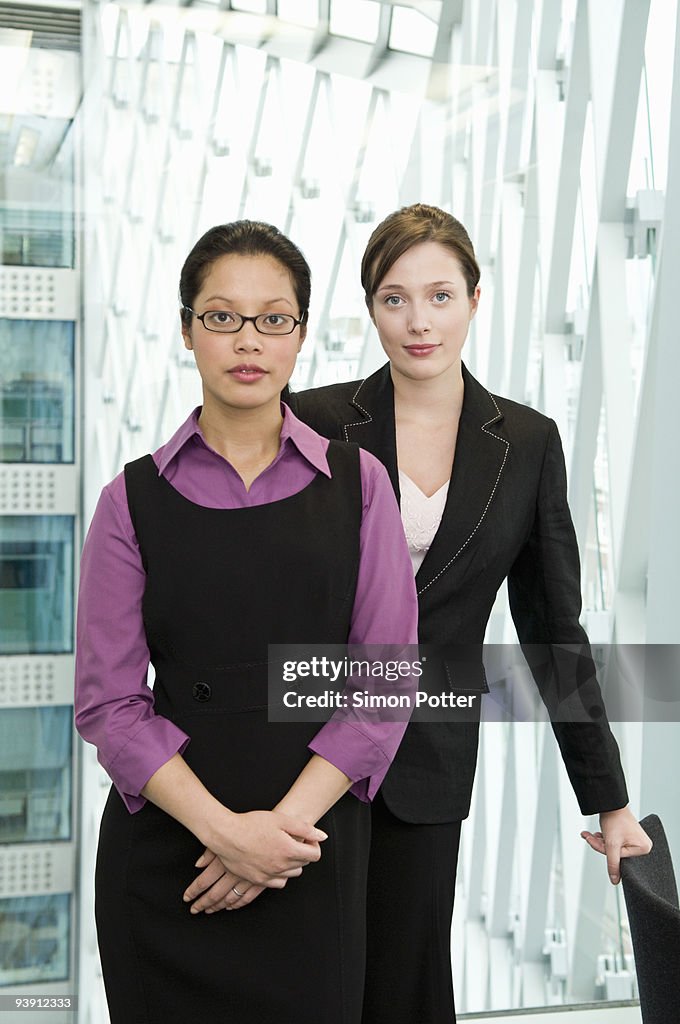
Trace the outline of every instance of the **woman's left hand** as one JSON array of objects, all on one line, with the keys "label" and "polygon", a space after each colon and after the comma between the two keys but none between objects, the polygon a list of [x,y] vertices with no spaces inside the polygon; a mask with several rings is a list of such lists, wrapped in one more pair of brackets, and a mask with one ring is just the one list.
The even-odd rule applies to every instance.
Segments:
[{"label": "woman's left hand", "polygon": [[204,868],[182,895],[185,902],[195,901],[190,909],[193,915],[203,911],[209,914],[225,909],[239,909],[247,905],[263,892],[265,887],[253,884],[225,870],[221,860],[207,847],[194,866]]},{"label": "woman's left hand", "polygon": [[608,874],[613,885],[620,881],[620,858],[648,854],[652,848],[652,842],[628,807],[601,813],[599,817],[601,831],[594,833],[584,831],[580,834],[594,850],[606,856]]},{"label": "woman's left hand", "polygon": [[[299,820],[311,826],[352,786],[350,778],[321,756],[314,754],[288,791],[273,810],[279,813]],[[224,909],[240,909],[246,906],[260,895],[264,887],[255,884],[226,870],[223,861],[207,846],[195,866],[203,869],[183,894],[185,902],[196,901],[191,908],[191,913],[214,912]],[[318,844],[297,835],[297,841],[315,847],[315,856],[310,851],[309,862],[319,859]],[[297,877],[291,871],[285,876],[279,876],[280,888],[286,885],[289,877]]]}]

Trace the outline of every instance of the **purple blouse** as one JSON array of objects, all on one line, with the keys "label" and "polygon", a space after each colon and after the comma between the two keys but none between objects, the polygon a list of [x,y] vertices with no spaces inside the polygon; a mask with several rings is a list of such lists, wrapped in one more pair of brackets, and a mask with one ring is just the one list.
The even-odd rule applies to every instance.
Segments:
[{"label": "purple blouse", "polygon": [[[82,553],[77,629],[75,708],[77,730],[98,749],[98,759],[111,778],[130,812],[139,811],[146,801],[139,792],[158,768],[190,743],[190,737],[168,719],[154,713],[153,691],[147,684],[149,657],[141,611],[145,575],[127,503],[124,475],[120,474],[102,490]],[[206,443],[198,423],[200,406],[153,456],[159,472],[184,496],[194,503],[213,508],[238,508],[254,506],[289,497],[307,487],[318,472],[331,476],[326,456],[328,442],[282,405],[283,421],[278,455],[247,489],[232,465]],[[360,532],[360,563],[349,638],[351,644],[417,644],[417,600],[413,572],[394,493],[384,467],[373,455],[361,449],[362,518]],[[352,793],[363,800],[372,800],[395,754],[407,723],[403,722],[352,722],[329,720],[321,728],[308,747],[353,779]]]}]

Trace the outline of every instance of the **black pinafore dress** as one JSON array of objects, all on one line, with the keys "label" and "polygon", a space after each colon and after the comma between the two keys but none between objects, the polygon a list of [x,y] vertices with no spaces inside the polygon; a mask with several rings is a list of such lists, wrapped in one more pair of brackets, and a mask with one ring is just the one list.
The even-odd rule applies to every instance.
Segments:
[{"label": "black pinafore dress", "polygon": [[[320,473],[298,494],[266,505],[230,510],[205,508],[188,501],[158,471],[150,455],[126,466],[125,474],[128,502],[147,576],[143,605],[144,625],[155,673],[155,712],[177,723],[191,738],[183,756],[208,789],[231,810],[271,809],[285,793],[311,756],[307,746],[321,724],[267,722],[267,643],[345,643],[348,637],[358,570],[362,498],[358,450],[332,441],[327,450],[332,479]],[[265,890],[252,904],[237,911],[192,915],[181,894],[197,873],[193,865],[203,848],[193,834],[150,802],[131,815],[113,787],[102,818],[96,873],[96,921],[111,1024],[358,1024],[361,1017],[365,947],[365,891],[370,825],[369,806],[347,793],[318,824],[330,835],[322,846],[322,858],[280,890]]]}]

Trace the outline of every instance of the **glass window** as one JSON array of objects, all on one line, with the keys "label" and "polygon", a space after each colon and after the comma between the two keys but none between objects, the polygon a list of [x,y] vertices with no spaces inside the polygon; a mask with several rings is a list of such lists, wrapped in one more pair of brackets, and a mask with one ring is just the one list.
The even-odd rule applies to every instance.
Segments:
[{"label": "glass window", "polygon": [[74,267],[73,159],[72,122],[66,119],[40,117],[29,115],[14,115],[0,123],[0,150],[11,158],[0,165],[0,261],[6,265],[54,267]]},{"label": "glass window", "polygon": [[0,319],[0,462],[73,463],[74,455],[74,326],[73,322]]},{"label": "glass window", "polygon": [[315,28],[318,23],[318,0],[278,0],[277,9],[278,16],[283,20],[299,25],[311,28]]},{"label": "glass window", "polygon": [[38,207],[15,206],[5,203],[2,207],[2,264],[7,265],[50,267],[73,267],[74,238],[72,217],[66,218],[64,211]]},{"label": "glass window", "polygon": [[66,980],[69,975],[69,908],[70,898],[68,894],[58,894],[0,900],[0,986],[13,986],[39,982]]},{"label": "glass window", "polygon": [[380,12],[380,4],[374,0],[331,0],[330,23],[330,32],[334,34],[348,37],[358,40],[372,43],[376,41],[378,32]]},{"label": "glass window", "polygon": [[557,45],[557,56],[564,59],[571,54],[577,5],[577,0],[562,0],[561,5],[561,14]]},{"label": "glass window", "polygon": [[670,135],[670,108],[673,89],[674,45],[676,34],[677,3],[664,0],[651,0],[646,40],[644,81],[645,91],[645,111],[647,123],[650,167],[649,171],[650,187],[665,190],[667,186],[668,159]]},{"label": "glass window", "polygon": [[626,295],[632,331],[631,348],[631,366],[636,407],[639,400],[644,370],[646,350],[648,317],[653,299],[654,283],[654,272],[653,259],[651,255],[644,258],[630,259],[625,260]]},{"label": "glass window", "polygon": [[0,710],[0,842],[9,843],[40,841],[68,840],[71,833],[71,760],[72,708],[64,707],[11,708]]},{"label": "glass window", "polygon": [[232,0],[231,5],[232,9],[234,10],[258,14],[267,14],[267,0]]},{"label": "glass window", "polygon": [[72,650],[73,614],[73,516],[2,516],[0,522],[0,654],[35,654],[68,652]]},{"label": "glass window", "polygon": [[393,10],[389,40],[389,48],[424,56],[432,56],[437,36],[437,23],[418,11],[405,7],[395,6]]}]

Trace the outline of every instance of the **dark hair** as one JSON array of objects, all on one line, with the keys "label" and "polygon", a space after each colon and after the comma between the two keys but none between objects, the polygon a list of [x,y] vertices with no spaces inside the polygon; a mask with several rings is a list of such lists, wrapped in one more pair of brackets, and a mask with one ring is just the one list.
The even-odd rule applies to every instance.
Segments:
[{"label": "dark hair", "polygon": [[368,309],[372,310],[373,296],[393,264],[413,246],[430,241],[436,242],[447,248],[458,258],[467,285],[468,297],[472,297],[480,278],[480,269],[477,263],[472,243],[464,226],[450,214],[436,207],[418,203],[395,211],[382,221],[371,235],[362,260],[361,271],[361,280]]},{"label": "dark hair", "polygon": [[[198,240],[187,257],[181,270],[179,289],[182,306],[191,307],[213,263],[223,256],[230,255],[253,256],[268,256],[278,261],[289,273],[300,309],[300,315],[306,323],[311,293],[311,272],[306,260],[299,248],[273,225],[257,221],[241,220],[212,227]],[[188,327],[191,322],[191,315],[183,308],[181,314],[184,325]]]}]

